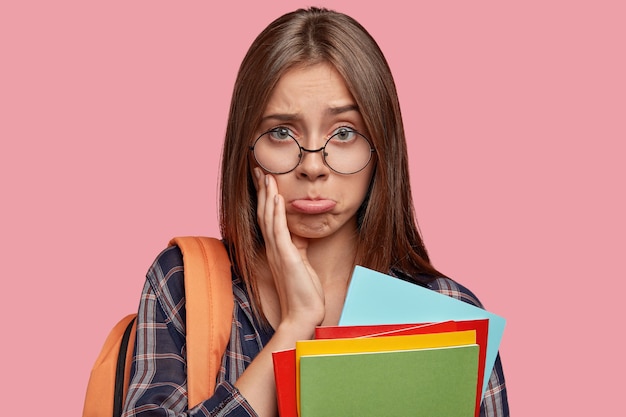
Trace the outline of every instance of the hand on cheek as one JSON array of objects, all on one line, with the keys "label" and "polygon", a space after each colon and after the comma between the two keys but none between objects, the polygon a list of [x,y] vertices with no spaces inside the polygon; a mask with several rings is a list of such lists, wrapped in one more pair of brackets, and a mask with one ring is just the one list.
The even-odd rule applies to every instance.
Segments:
[{"label": "hand on cheek", "polygon": [[298,239],[294,242],[288,228],[287,223],[284,198],[278,193],[276,181],[272,175],[265,174],[256,167],[254,171],[258,197],[257,218],[265,241],[267,260],[281,305],[281,314],[282,320],[292,324],[314,326],[320,324],[324,317],[324,295],[317,275],[309,263],[307,257],[307,241],[303,239]]}]

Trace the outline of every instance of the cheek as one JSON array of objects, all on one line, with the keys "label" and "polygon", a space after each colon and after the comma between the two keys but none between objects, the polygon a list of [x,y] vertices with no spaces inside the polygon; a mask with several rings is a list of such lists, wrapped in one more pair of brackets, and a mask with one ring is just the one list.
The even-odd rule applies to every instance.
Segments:
[{"label": "cheek", "polygon": [[359,207],[363,203],[367,196],[369,189],[369,182],[364,182],[362,188],[359,189]]},{"label": "cheek", "polygon": [[274,178],[276,183],[278,193],[282,195],[289,192],[289,190],[294,187],[289,185],[290,182],[285,180],[285,175],[290,175],[288,174],[284,174],[282,175],[273,175]]},{"label": "cheek", "polygon": [[[344,195],[352,201],[352,205],[356,206],[357,208],[361,206],[366,197],[369,190],[372,177],[370,172],[366,173],[358,173],[359,177],[355,177],[352,181],[348,181],[344,186],[345,191]],[[359,174],[364,174],[362,176]]]},{"label": "cheek", "polygon": [[355,175],[359,175],[359,182],[360,186],[359,190],[361,191],[364,199],[371,186],[374,179],[375,165],[370,164],[366,169]]}]

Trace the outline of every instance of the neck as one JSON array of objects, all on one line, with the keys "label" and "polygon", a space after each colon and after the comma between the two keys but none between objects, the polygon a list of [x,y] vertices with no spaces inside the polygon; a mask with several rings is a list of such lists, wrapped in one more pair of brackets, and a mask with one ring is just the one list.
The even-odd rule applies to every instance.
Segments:
[{"label": "neck", "polygon": [[356,247],[357,237],[354,233],[349,236],[340,236],[336,235],[321,239],[311,239],[308,244],[307,255],[309,261],[311,265],[316,272],[323,286],[331,285],[341,283],[346,284],[348,281],[353,269],[356,255]]}]

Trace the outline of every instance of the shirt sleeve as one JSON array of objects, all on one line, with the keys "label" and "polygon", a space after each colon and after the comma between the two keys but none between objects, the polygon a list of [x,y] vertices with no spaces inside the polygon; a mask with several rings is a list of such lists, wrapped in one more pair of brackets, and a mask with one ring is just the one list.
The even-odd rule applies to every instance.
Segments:
[{"label": "shirt sleeve", "polygon": [[146,283],[142,292],[137,320],[137,335],[130,383],[125,403],[123,417],[172,417],[176,416],[237,417],[248,417],[257,415],[237,389],[229,381],[223,381],[218,384],[214,395],[188,410],[187,390],[185,327],[185,305],[182,255],[177,247],[171,247],[161,253],[148,272]]},{"label": "shirt sleeve", "polygon": [[[494,365],[481,405],[480,414],[481,417],[509,417],[509,411],[507,394],[504,375],[500,355],[498,352]],[[438,278],[429,284],[430,289],[481,308],[484,308],[478,299],[470,290],[450,279],[446,278]]]}]

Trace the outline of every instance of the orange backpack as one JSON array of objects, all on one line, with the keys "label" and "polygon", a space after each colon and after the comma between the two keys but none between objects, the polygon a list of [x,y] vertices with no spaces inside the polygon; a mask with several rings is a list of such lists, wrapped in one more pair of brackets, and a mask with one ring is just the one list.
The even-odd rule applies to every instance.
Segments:
[{"label": "orange backpack", "polygon": [[[180,237],[170,240],[170,246],[177,245],[183,254],[185,291],[187,316],[186,328],[188,397],[189,409],[212,395],[214,391],[222,357],[230,337],[234,301],[233,300],[230,260],[223,244],[218,239],[205,237]],[[136,313],[125,317],[111,330],[91,371],[87,389],[83,411],[83,417],[117,417],[121,415],[128,386],[136,333]]]}]

